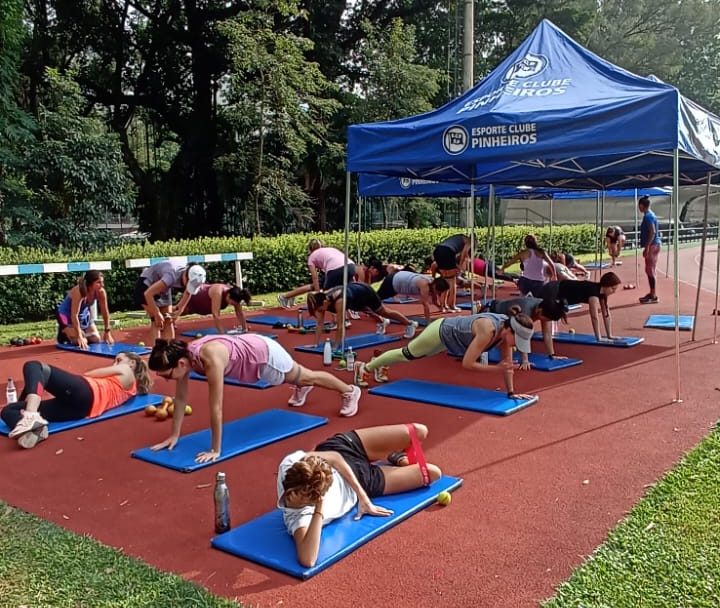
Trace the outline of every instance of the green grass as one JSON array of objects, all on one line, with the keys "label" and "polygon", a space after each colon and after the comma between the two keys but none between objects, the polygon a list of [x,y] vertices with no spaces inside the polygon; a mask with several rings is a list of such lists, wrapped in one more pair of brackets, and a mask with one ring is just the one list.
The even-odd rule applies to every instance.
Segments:
[{"label": "green grass", "polygon": [[211,608],[237,608],[238,604],[230,600],[217,598],[200,587],[178,577],[158,571],[113,549],[103,546],[90,538],[73,534],[33,516],[0,503],[0,605],[9,607],[56,608],[164,608],[206,607]]},{"label": "green grass", "polygon": [[606,542],[558,589],[555,597],[543,604],[544,608],[717,608],[720,604],[720,459],[720,432],[716,429],[672,471],[666,475],[610,534]]}]

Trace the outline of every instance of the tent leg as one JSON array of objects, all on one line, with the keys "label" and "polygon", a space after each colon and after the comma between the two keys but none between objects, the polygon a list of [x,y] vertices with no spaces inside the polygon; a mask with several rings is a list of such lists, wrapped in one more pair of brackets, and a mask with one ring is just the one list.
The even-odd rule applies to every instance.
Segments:
[{"label": "tent leg", "polygon": [[680,396],[680,377],[681,372],[680,361],[680,341],[679,318],[680,311],[679,290],[679,258],[678,254],[679,242],[679,149],[675,148],[673,158],[673,184],[672,203],[674,206],[674,241],[673,245],[674,253],[674,301],[675,323],[675,353],[676,375],[676,388],[674,402],[679,403],[683,402]]},{"label": "tent leg", "polygon": [[[699,307],[700,294],[703,276],[704,264],[707,236],[707,229],[711,176],[708,172],[707,180],[705,201],[703,217],[703,228],[701,244],[701,249],[699,267],[699,272],[695,303],[694,312],[695,319],[697,319]],[[697,323],[693,323],[692,335],[691,340],[695,341]]]},{"label": "tent leg", "polygon": [[[346,269],[348,264],[349,235],[350,225],[351,180],[351,172],[346,172],[346,195],[345,218],[344,247],[344,268]],[[346,312],[347,288],[349,278],[346,270],[343,273],[343,295],[341,311],[337,316],[336,321],[341,329],[341,344],[339,345],[341,354],[345,352],[345,346],[346,330],[345,326]]]},{"label": "tent leg", "polygon": [[[669,276],[670,247],[670,240],[675,231],[669,230],[668,233],[668,244],[666,256],[666,268],[665,275],[667,279]],[[676,215],[673,211],[673,207],[675,200],[675,194],[674,192],[670,199],[670,210],[669,217],[674,219],[675,215]],[[662,231],[660,229],[661,238],[662,242]]]},{"label": "tent leg", "polygon": [[[494,185],[490,185],[489,208],[489,215],[490,219],[489,224],[489,230],[491,230],[489,259],[493,260],[493,268],[496,255],[496,233],[495,229],[496,221],[496,194]],[[492,281],[492,299],[496,299],[496,293],[495,272],[493,272]],[[485,273],[486,271],[486,282],[487,284],[488,267],[486,262]]]},{"label": "tent leg", "polygon": [[636,274],[635,286],[639,288],[639,246],[640,248],[639,239],[638,210],[638,191],[636,187],[635,192],[635,200],[634,215],[635,219],[634,230],[634,237],[635,259],[635,276]]},{"label": "tent leg", "polygon": [[719,213],[717,245],[716,258],[716,279],[715,292],[714,319],[713,339],[712,341],[713,345],[718,343],[717,335],[718,323],[718,311],[720,288],[720,213]]},{"label": "tent leg", "polygon": [[474,184],[470,183],[470,198],[471,202],[470,209],[470,213],[468,218],[468,222],[470,230],[470,238],[471,242],[469,263],[470,289],[471,314],[475,314],[476,310],[475,303],[475,284],[474,261],[476,253],[475,224],[475,204],[476,200],[475,195]]},{"label": "tent leg", "polygon": [[[599,190],[596,194],[596,203],[595,232],[595,269],[593,270],[593,274],[598,273],[599,264],[601,257],[599,256],[600,240],[599,218],[600,214],[600,193]],[[596,280],[598,278],[596,274],[595,276]]]}]

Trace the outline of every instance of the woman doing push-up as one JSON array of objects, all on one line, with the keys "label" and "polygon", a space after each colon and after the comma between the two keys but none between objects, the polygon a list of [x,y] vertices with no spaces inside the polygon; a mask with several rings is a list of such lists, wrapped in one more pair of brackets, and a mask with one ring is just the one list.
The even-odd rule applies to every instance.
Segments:
[{"label": "woman doing push-up", "polygon": [[[513,379],[515,365],[512,358],[512,347],[516,346],[521,353],[530,353],[530,342],[533,332],[533,321],[526,315],[519,312],[519,308],[515,307],[505,315],[488,313],[434,320],[420,335],[401,348],[388,351],[373,359],[369,363],[357,362],[356,367],[355,383],[359,386],[367,386],[367,372],[372,372],[376,382],[388,382],[387,369],[394,364],[419,359],[446,351],[455,356],[462,357],[463,369],[479,371],[503,371],[508,397],[524,399],[530,396],[515,393]],[[501,361],[499,365],[490,366],[477,362],[482,353],[490,350],[497,346],[501,351]]]},{"label": "woman doing push-up", "polygon": [[[298,560],[305,568],[314,566],[318,556],[323,525],[348,513],[357,505],[357,520],[364,515],[391,516],[393,511],[372,503],[371,498],[408,491],[428,485],[443,475],[437,466],[425,462],[420,444],[427,436],[428,430],[425,425],[414,423],[365,428],[337,434],[316,446],[314,451],[306,452],[299,450],[286,456],[280,463],[277,478],[278,506],[282,511],[287,530],[294,538]],[[372,463],[386,459],[390,462],[388,466]]]}]

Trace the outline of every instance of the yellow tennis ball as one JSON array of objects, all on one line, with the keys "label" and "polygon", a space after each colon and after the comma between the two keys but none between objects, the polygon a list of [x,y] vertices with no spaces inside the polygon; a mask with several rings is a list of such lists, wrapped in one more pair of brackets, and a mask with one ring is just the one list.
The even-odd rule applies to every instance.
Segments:
[{"label": "yellow tennis ball", "polygon": [[452,499],[452,495],[447,491],[443,491],[438,494],[437,499],[437,503],[443,506],[447,506],[451,503]]},{"label": "yellow tennis ball", "polygon": [[573,328],[569,328],[568,331],[571,334],[575,334],[576,332],[577,331]]},{"label": "yellow tennis ball", "polygon": [[185,415],[192,415],[193,411],[191,406],[190,405],[186,405],[184,411]]},{"label": "yellow tennis ball", "polygon": [[341,359],[338,365],[340,369],[345,369],[347,364],[346,365],[346,361],[343,359]]},{"label": "yellow tennis ball", "polygon": [[145,343],[143,341],[139,341],[138,344],[138,346],[142,346],[141,347],[145,346]]}]

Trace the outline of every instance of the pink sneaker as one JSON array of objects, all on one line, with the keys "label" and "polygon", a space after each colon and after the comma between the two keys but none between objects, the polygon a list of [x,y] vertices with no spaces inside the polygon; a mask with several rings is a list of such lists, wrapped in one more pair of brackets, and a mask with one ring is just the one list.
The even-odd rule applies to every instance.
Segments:
[{"label": "pink sneaker", "polygon": [[342,406],[339,412],[341,416],[350,417],[357,414],[359,407],[359,401],[361,394],[361,389],[357,386],[352,386],[352,390],[342,395]]},{"label": "pink sneaker", "polygon": [[288,401],[288,405],[294,407],[300,407],[304,405],[306,401],[307,395],[313,390],[314,386],[295,386],[292,395]]},{"label": "pink sneaker", "polygon": [[36,430],[40,430],[43,426],[47,426],[48,422],[37,412],[28,413],[23,410],[23,415],[14,428],[9,432],[8,437],[11,438],[15,438],[26,433]]}]

